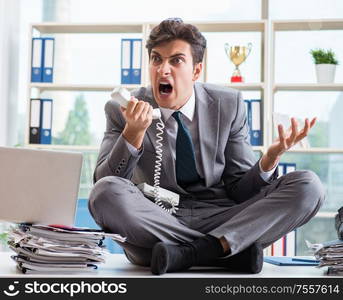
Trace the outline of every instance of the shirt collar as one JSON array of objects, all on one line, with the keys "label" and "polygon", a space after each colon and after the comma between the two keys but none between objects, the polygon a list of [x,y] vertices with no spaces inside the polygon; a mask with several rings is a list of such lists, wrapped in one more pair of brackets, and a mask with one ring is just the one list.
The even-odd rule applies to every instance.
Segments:
[{"label": "shirt collar", "polygon": [[[194,116],[195,110],[195,96],[194,89],[193,87],[192,94],[185,104],[178,110],[185,116],[185,117],[191,121],[192,121]],[[170,109],[166,108],[162,108],[160,107],[161,112],[166,123],[168,121],[171,116],[175,111],[175,110]]]}]

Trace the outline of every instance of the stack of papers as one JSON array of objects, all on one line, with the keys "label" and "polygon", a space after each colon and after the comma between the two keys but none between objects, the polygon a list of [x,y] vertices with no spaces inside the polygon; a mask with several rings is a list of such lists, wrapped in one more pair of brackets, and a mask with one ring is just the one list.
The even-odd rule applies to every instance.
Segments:
[{"label": "stack of papers", "polygon": [[32,225],[22,224],[9,232],[9,246],[16,254],[11,257],[16,261],[18,269],[24,273],[42,273],[61,272],[65,273],[80,272],[90,272],[96,270],[98,265],[105,262],[105,255],[107,252],[102,244],[106,236],[117,241],[124,242],[126,239],[117,234],[111,234],[105,233],[100,230],[81,228],[73,228],[54,225],[50,226],[42,225]]},{"label": "stack of papers", "polygon": [[328,266],[328,274],[331,275],[343,275],[343,240],[335,240],[319,245],[319,246],[315,253],[316,258],[320,260],[319,268],[320,267]]}]

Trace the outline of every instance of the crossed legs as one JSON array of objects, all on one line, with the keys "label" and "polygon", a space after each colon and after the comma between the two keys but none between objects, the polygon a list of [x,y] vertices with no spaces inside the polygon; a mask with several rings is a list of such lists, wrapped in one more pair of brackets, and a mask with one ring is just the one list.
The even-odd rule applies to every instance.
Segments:
[{"label": "crossed legs", "polygon": [[282,177],[264,188],[257,195],[241,204],[231,207],[223,207],[214,211],[212,215],[207,213],[191,226],[187,226],[177,218],[165,212],[149,200],[128,180],[112,176],[103,178],[96,183],[90,196],[89,209],[96,222],[105,230],[117,233],[127,237],[127,243],[122,244],[126,254],[131,262],[142,265],[151,265],[152,249],[159,241],[169,245],[178,245],[192,242],[205,237],[207,234],[220,240],[222,247],[225,242],[229,247],[230,256],[240,253],[255,243],[266,247],[285,234],[302,225],[311,219],[319,209],[324,199],[323,189],[318,177],[311,171],[296,171]]}]

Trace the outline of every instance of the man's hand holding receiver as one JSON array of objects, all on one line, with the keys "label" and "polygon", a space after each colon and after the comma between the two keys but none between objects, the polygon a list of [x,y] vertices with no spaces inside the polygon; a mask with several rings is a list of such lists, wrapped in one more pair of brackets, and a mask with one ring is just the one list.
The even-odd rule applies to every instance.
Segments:
[{"label": "man's hand holding receiver", "polygon": [[308,135],[309,130],[313,127],[316,121],[316,118],[313,118],[310,122],[309,119],[305,119],[305,124],[302,130],[298,131],[298,123],[295,118],[291,118],[291,125],[286,134],[282,125],[278,124],[278,131],[279,137],[275,141],[268,149],[266,153],[262,157],[261,162],[261,166],[263,171],[268,171],[274,168],[279,161],[283,153],[284,153]]},{"label": "man's hand holding receiver", "polygon": [[137,149],[140,149],[142,145],[144,136],[147,129],[152,123],[152,113],[153,109],[151,105],[147,102],[138,100],[132,96],[128,104],[126,109],[121,107],[121,110],[126,121],[125,127],[122,133],[123,137],[132,145]]}]

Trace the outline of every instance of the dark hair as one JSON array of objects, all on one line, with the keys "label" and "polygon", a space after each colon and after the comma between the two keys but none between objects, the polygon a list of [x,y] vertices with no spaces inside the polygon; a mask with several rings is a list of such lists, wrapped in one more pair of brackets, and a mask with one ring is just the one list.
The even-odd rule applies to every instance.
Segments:
[{"label": "dark hair", "polygon": [[179,39],[189,43],[191,47],[193,62],[194,66],[197,63],[202,62],[204,54],[206,47],[206,40],[197,27],[193,25],[184,23],[181,18],[172,18],[162,21],[160,24],[153,28],[147,41],[146,47],[148,50],[149,58],[153,48],[162,44],[173,41]]}]

